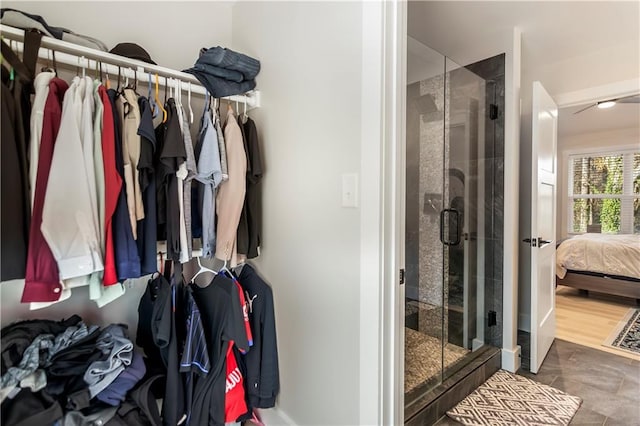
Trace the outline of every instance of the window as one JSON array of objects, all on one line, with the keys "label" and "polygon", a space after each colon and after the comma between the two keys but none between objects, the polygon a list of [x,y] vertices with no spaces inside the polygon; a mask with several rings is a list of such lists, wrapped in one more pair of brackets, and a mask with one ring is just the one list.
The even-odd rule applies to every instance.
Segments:
[{"label": "window", "polygon": [[569,210],[568,215],[569,233],[580,233],[598,231],[605,233],[640,233],[640,152],[635,150],[609,153],[569,155]]}]

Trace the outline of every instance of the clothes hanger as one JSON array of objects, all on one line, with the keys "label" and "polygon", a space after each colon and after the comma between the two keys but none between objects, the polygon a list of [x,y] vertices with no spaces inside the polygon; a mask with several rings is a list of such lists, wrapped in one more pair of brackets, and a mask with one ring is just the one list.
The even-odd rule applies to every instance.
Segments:
[{"label": "clothes hanger", "polygon": [[45,66],[41,68],[41,72],[55,72],[51,66],[51,57],[50,55],[52,51],[50,50],[52,49],[47,49],[47,61],[46,66]]},{"label": "clothes hanger", "polygon": [[178,105],[180,109],[183,109],[181,99],[181,80],[175,79],[174,80],[175,87],[174,90],[174,96],[176,100],[176,104]]},{"label": "clothes hanger", "polygon": [[152,115],[153,118],[156,118],[159,112],[158,106],[155,102],[154,98],[152,95],[153,86],[152,81],[152,77],[151,73],[148,73],[148,95],[147,97],[149,102]]},{"label": "clothes hanger", "polygon": [[137,94],[137,84],[138,80],[137,75],[137,67],[134,71],[133,87],[132,87],[135,93]]},{"label": "clothes hanger", "polygon": [[129,75],[128,77],[127,73],[125,69],[125,84],[123,90],[129,88]]},{"label": "clothes hanger", "polygon": [[55,54],[55,50],[50,50],[51,52],[53,67],[53,69],[56,75],[58,75],[57,66],[57,64]]},{"label": "clothes hanger", "polygon": [[166,106],[167,103],[167,98],[168,92],[169,78],[165,77],[164,97],[164,102]]},{"label": "clothes hanger", "polygon": [[160,101],[159,96],[159,78],[157,72],[155,75],[155,102],[157,107],[159,107],[163,114],[163,123],[166,122],[167,118],[167,112]]},{"label": "clothes hanger", "polygon": [[199,270],[196,273],[191,279],[191,282],[195,282],[196,277],[197,277],[203,273],[208,272],[213,273],[211,274],[217,275],[217,272],[213,270],[202,265],[200,257],[196,257],[198,266],[199,266]]},{"label": "clothes hanger", "polygon": [[104,84],[107,90],[108,90],[111,88],[111,84],[108,72],[109,67],[107,65],[105,75],[106,79],[104,80]]},{"label": "clothes hanger", "polygon": [[121,68],[122,67],[118,66],[118,74],[117,83],[116,92],[120,92],[121,82]]},{"label": "clothes hanger", "polygon": [[245,123],[246,123],[248,118],[247,111],[247,105],[246,98],[243,103],[243,107],[242,122]]},{"label": "clothes hanger", "polygon": [[191,104],[191,82],[189,82],[188,85],[188,102],[190,117],[190,123],[193,124],[194,120],[194,115],[193,110]]}]

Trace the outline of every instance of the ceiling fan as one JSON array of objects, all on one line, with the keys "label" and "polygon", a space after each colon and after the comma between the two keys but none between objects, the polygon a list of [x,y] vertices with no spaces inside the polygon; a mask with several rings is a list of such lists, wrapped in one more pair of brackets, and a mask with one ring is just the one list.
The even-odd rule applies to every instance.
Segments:
[{"label": "ceiling fan", "polygon": [[586,107],[574,112],[574,115],[580,113],[589,109],[597,106],[599,108],[604,109],[612,107],[618,103],[640,103],[640,94],[634,94],[636,95],[631,95],[619,98],[614,98],[596,102]]}]

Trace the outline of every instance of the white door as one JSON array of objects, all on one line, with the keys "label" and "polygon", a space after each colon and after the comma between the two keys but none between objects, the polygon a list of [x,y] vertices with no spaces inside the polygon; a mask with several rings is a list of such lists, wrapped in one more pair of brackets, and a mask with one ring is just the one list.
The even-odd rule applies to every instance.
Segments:
[{"label": "white door", "polygon": [[556,217],[557,131],[558,113],[556,104],[539,82],[533,82],[532,130],[532,158],[531,245],[531,352],[530,369],[532,373],[537,373],[554,340],[556,327],[555,310],[555,253]]}]

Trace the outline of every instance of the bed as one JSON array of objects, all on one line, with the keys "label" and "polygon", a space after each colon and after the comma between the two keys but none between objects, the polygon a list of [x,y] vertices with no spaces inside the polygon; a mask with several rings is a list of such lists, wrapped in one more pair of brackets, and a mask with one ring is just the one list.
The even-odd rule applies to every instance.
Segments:
[{"label": "bed", "polygon": [[622,235],[591,233],[587,233],[564,240],[558,245],[556,255],[556,284],[572,287],[577,289],[633,298],[640,304],[640,235]]}]

